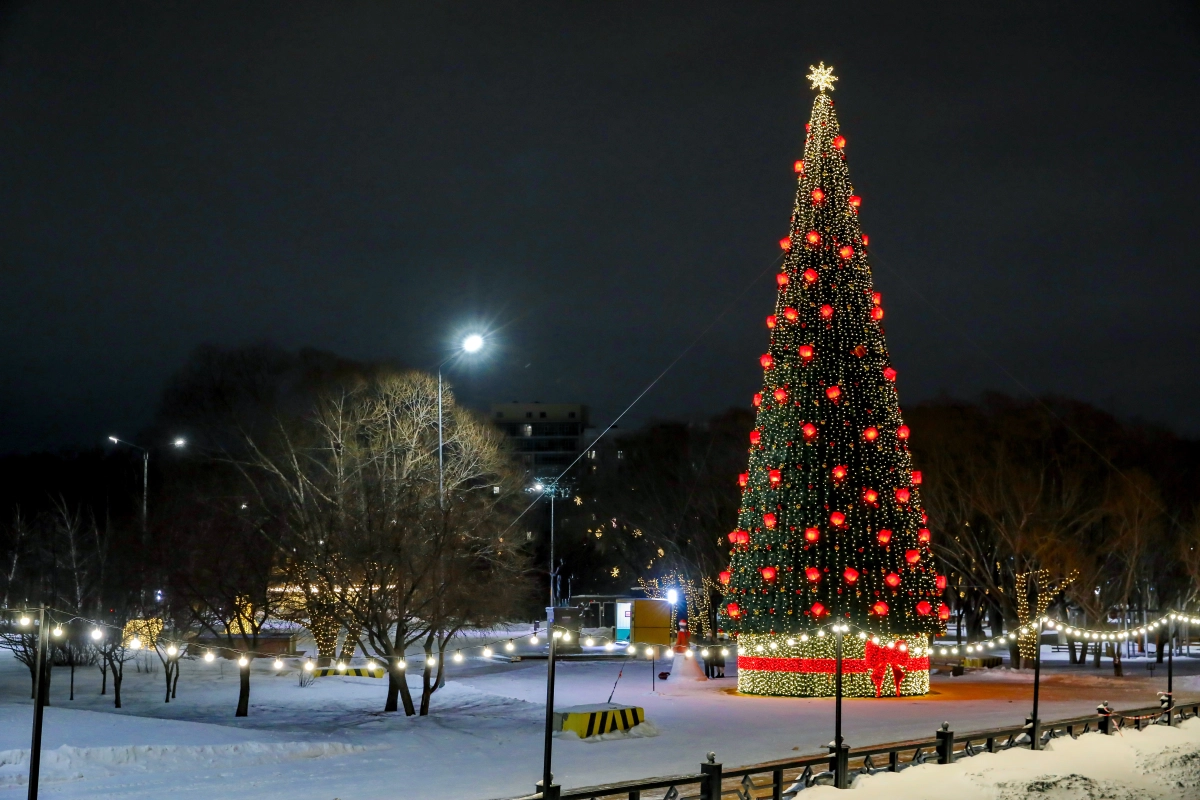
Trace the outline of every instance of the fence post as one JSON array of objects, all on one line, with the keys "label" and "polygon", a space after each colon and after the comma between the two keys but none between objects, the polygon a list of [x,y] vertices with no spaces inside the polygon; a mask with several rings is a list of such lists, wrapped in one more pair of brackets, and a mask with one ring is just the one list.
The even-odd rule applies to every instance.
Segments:
[{"label": "fence post", "polygon": [[948,721],[942,723],[941,728],[936,732],[938,759],[938,764],[950,764],[954,763],[954,744],[955,740],[954,733],[950,728]]},{"label": "fence post", "polygon": [[562,787],[552,782],[546,787],[543,786],[543,782],[539,781],[536,785],[537,793],[541,800],[559,800]]},{"label": "fence post", "polygon": [[707,757],[707,762],[701,764],[701,772],[705,777],[701,787],[700,800],[720,800],[722,789],[722,764],[715,761],[716,756],[714,752],[708,752]]},{"label": "fence post", "polygon": [[1031,750],[1041,750],[1041,745],[1042,731],[1040,723],[1040,719],[1036,719],[1032,717],[1026,717],[1025,727],[1029,730],[1030,744]]},{"label": "fence post", "polygon": [[1096,707],[1099,718],[1099,732],[1105,735],[1111,735],[1115,733],[1115,727],[1113,723],[1112,711],[1106,700]]},{"label": "fence post", "polygon": [[1173,696],[1171,692],[1159,692],[1158,695],[1161,713],[1165,715],[1168,726],[1174,726],[1174,711]]},{"label": "fence post", "polygon": [[840,789],[847,789],[849,784],[848,769],[848,757],[849,745],[832,742],[827,746],[831,756],[830,765],[834,775],[834,787]]}]

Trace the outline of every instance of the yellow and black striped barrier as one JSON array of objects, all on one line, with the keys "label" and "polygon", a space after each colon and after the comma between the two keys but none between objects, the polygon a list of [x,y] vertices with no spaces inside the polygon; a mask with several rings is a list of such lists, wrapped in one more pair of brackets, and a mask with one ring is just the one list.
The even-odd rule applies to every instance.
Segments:
[{"label": "yellow and black striped barrier", "polygon": [[582,738],[618,731],[625,731],[645,721],[644,709],[640,707],[621,706],[605,704],[594,706],[582,706],[563,709],[554,713],[555,730],[571,730]]},{"label": "yellow and black striped barrier", "polygon": [[383,678],[385,675],[385,670],[378,668],[374,669],[362,668],[345,668],[339,669],[335,667],[313,669],[311,674],[315,677],[346,676],[356,677]]}]

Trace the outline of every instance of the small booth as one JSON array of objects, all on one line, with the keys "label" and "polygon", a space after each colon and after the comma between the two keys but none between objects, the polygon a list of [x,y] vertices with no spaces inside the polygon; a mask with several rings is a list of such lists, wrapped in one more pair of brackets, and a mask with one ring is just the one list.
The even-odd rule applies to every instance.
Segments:
[{"label": "small booth", "polygon": [[672,629],[671,603],[665,599],[623,596],[586,595],[573,598],[580,605],[583,627],[611,628],[617,641],[666,646],[671,645]]}]

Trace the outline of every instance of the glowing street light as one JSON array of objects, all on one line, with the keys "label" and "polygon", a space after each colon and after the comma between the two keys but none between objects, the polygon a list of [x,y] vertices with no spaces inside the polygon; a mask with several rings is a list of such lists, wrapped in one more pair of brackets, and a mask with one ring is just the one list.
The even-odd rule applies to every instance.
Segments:
[{"label": "glowing street light", "polygon": [[470,334],[463,340],[462,349],[468,353],[475,353],[481,350],[485,343],[483,337],[478,334]]}]

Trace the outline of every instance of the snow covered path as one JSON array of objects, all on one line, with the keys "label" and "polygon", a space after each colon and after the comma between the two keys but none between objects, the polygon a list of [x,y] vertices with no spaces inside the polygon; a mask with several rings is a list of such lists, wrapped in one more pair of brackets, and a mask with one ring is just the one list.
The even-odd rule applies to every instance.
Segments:
[{"label": "snow covered path", "polygon": [[[532,660],[512,664],[471,659],[450,669],[450,684],[434,696],[434,714],[422,719],[382,713],[383,681],[357,678],[325,678],[301,689],[294,666],[276,676],[266,660],[255,662],[250,717],[235,720],[236,668],[231,664],[184,661],[178,700],[163,704],[161,668],[152,675],[127,669],[124,710],[113,712],[110,696],[99,696],[99,672],[89,667],[76,672],[76,701],[67,700],[67,670],[56,667],[44,734],[45,758],[43,793],[45,797],[161,798],[164,792],[208,797],[251,796],[258,798],[414,798],[450,796],[471,800],[519,795],[531,791],[540,773],[546,661]],[[738,697],[732,679],[696,683],[675,677],[651,691],[650,664],[630,660],[612,700],[643,706],[659,737],[593,742],[556,738],[555,779],[569,787],[695,770],[710,749],[730,767],[819,750],[832,736],[831,700]],[[929,735],[945,719],[960,731],[1020,723],[1029,710],[1031,674],[996,670],[959,677],[934,676],[933,694],[924,698],[846,700],[845,733],[852,746]],[[1128,663],[1129,678],[1114,680],[1109,669],[1074,668],[1048,661],[1042,688],[1043,720],[1089,713],[1101,699],[1121,708],[1150,705],[1166,681],[1149,677],[1139,662]],[[0,660],[0,752],[0,800],[22,797],[30,714],[28,672],[11,660]],[[623,662],[563,662],[558,669],[557,707],[605,701]],[[1179,659],[1178,695],[1200,695],[1200,659]]]}]

